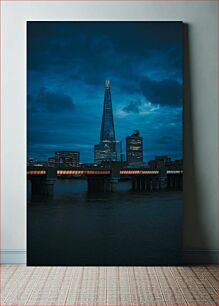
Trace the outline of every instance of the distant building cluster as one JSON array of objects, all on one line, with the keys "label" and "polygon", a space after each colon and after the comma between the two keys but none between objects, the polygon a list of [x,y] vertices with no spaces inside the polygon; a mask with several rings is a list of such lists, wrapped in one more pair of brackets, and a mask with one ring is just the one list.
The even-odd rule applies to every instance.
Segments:
[{"label": "distant building cluster", "polygon": [[122,142],[117,140],[115,134],[113,113],[111,93],[109,80],[106,80],[105,85],[105,90],[103,111],[100,136],[100,142],[94,145],[94,163],[84,164],[80,163],[80,151],[57,151],[53,157],[49,157],[47,161],[39,161],[31,159],[28,160],[28,166],[38,166],[61,167],[82,167],[93,166],[104,167],[109,166],[111,162],[119,162],[125,167],[141,167],[148,168],[153,170],[166,168],[171,169],[182,169],[182,160],[177,160],[173,161],[169,156],[155,156],[155,159],[145,163],[143,159],[143,138],[138,130],[135,130],[131,135],[126,137],[126,161],[122,152]]},{"label": "distant building cluster", "polygon": [[40,166],[59,167],[78,167],[80,163],[80,152],[78,151],[56,151],[54,157],[50,157],[49,156],[48,161],[39,161],[31,159],[28,160],[28,166]]},{"label": "distant building cluster", "polygon": [[[94,162],[97,164],[101,164],[107,162],[105,161],[111,162],[109,161],[123,162],[125,161],[124,157],[122,153],[122,145],[121,141],[117,141],[115,135],[114,123],[113,114],[111,93],[110,88],[110,83],[108,79],[105,84],[105,91],[103,112],[102,119],[100,138],[100,143],[95,145],[94,146]],[[140,135],[139,131],[135,131],[132,135],[126,137],[126,160],[128,164],[141,164],[143,161],[143,139]]]},{"label": "distant building cluster", "polygon": [[80,152],[78,151],[58,151],[56,152],[55,153],[55,161],[56,165],[70,167],[78,167],[80,162]]},{"label": "distant building cluster", "polygon": [[176,170],[174,169],[181,170],[183,169],[183,161],[181,160],[171,160],[171,158],[165,155],[163,156],[155,156],[155,159],[148,162],[148,167],[153,170],[167,168],[170,170]]}]

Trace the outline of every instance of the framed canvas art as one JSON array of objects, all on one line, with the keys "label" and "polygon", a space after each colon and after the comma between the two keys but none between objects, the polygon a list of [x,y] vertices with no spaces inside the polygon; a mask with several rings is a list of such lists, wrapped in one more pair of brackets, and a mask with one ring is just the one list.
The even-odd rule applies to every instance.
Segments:
[{"label": "framed canvas art", "polygon": [[41,266],[111,266],[176,265],[181,263],[182,251],[182,216],[183,164],[182,141],[183,81],[183,22],[121,21],[28,21],[27,29],[27,166],[27,264]]}]

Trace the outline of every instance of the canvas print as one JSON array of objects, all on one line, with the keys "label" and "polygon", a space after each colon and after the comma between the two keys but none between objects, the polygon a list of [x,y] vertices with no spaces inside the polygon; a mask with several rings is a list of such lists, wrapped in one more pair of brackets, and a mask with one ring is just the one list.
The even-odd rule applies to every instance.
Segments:
[{"label": "canvas print", "polygon": [[27,264],[31,266],[102,266],[175,265],[181,263],[182,249],[182,213],[183,167],[182,142],[183,80],[182,70],[183,58],[183,22],[149,22],[67,21],[28,21],[27,26]]}]

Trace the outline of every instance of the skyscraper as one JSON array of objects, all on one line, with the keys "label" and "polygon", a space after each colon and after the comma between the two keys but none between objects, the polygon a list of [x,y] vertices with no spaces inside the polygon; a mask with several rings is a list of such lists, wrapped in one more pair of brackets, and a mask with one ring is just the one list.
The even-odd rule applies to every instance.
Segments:
[{"label": "skyscraper", "polygon": [[110,81],[106,79],[105,85],[105,89],[104,102],[102,120],[100,138],[100,143],[95,145],[94,146],[94,159],[95,163],[100,163],[103,161],[121,161],[122,153],[121,143],[120,141],[116,141],[114,125],[113,113],[112,106],[112,102],[110,86]]},{"label": "skyscraper", "polygon": [[101,130],[100,141],[115,141],[115,137],[114,122],[113,118],[112,101],[111,97],[110,84],[109,80],[106,80],[105,83],[105,90],[104,103],[102,119]]},{"label": "skyscraper", "polygon": [[73,167],[77,167],[79,166],[80,158],[80,152],[78,151],[56,151],[55,154],[55,162],[57,166]]},{"label": "skyscraper", "polygon": [[139,131],[135,130],[133,134],[131,136],[127,136],[126,139],[126,157],[127,161],[129,164],[136,163],[142,163],[143,161],[143,139],[140,135]]}]

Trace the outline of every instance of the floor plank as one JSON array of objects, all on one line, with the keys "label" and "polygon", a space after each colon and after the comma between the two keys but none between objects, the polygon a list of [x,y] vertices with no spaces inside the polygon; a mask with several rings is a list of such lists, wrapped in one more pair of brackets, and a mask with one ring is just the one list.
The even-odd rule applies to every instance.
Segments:
[{"label": "floor plank", "polygon": [[1,265],[1,305],[15,305],[19,306],[24,305],[39,305],[43,306],[52,305],[87,306],[91,305],[102,306],[129,306],[164,305],[168,306],[183,305],[218,305],[218,273],[217,266],[169,267],[27,267],[24,265]]}]

